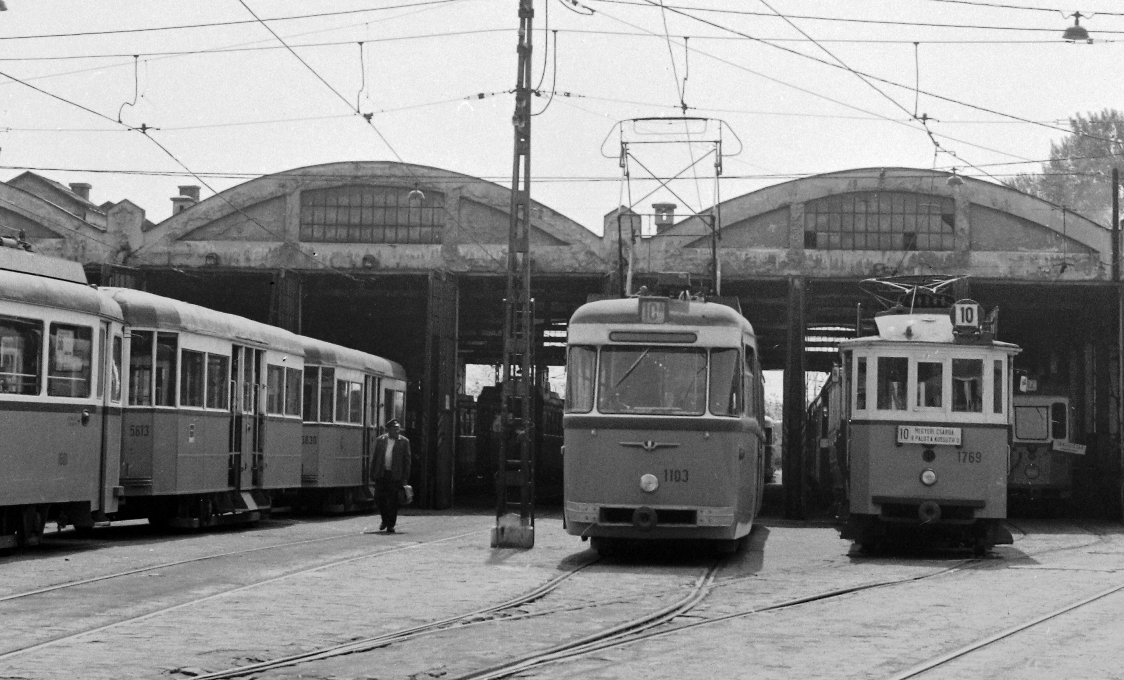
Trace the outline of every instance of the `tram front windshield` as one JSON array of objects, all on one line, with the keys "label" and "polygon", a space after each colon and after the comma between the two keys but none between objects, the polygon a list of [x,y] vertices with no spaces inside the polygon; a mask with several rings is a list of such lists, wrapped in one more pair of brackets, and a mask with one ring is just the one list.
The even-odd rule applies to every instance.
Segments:
[{"label": "tram front windshield", "polygon": [[706,387],[707,351],[702,348],[676,348],[617,346],[602,348],[598,377],[598,410],[603,413],[701,415],[706,411]]}]

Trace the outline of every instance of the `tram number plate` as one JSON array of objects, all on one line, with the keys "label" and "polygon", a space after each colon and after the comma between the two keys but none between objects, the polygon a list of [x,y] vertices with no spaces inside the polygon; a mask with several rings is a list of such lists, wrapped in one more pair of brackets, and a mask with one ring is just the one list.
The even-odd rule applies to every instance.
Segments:
[{"label": "tram number plate", "polygon": [[897,426],[897,443],[904,443],[956,445],[961,445],[961,428],[951,427],[917,426],[901,426]]},{"label": "tram number plate", "polygon": [[978,463],[982,462],[982,452],[976,451],[959,451],[958,455],[960,463]]},{"label": "tram number plate", "polygon": [[686,469],[664,469],[664,482],[688,482],[689,476],[689,471]]}]

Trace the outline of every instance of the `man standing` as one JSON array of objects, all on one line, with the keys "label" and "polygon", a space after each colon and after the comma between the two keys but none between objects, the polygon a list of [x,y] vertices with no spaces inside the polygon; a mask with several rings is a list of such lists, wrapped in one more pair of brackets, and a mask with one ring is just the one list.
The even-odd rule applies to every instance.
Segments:
[{"label": "man standing", "polygon": [[380,531],[384,530],[388,533],[394,533],[399,507],[399,495],[404,485],[409,480],[411,465],[411,456],[410,443],[406,437],[400,435],[400,424],[395,418],[386,423],[387,433],[376,439],[371,475],[375,484],[375,499],[380,511],[381,519]]}]

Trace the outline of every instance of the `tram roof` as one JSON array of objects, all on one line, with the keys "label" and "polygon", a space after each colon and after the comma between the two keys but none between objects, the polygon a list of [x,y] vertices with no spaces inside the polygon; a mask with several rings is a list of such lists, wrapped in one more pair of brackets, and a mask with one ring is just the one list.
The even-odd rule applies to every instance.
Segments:
[{"label": "tram roof", "polygon": [[99,294],[98,290],[81,281],[81,283],[0,269],[0,299],[8,301],[100,316],[123,322],[122,310],[116,302],[106,296]]},{"label": "tram roof", "polygon": [[[752,324],[733,308],[721,303],[663,298],[668,300],[668,310],[667,325],[724,327],[739,327],[754,335]],[[653,299],[647,298],[632,297],[627,298],[600,300],[587,303],[578,308],[570,319],[569,324],[632,324],[641,323],[639,308],[641,299]]]},{"label": "tram roof", "polygon": [[133,289],[107,287],[100,289],[119,303],[127,323],[133,326],[166,330],[174,330],[233,340],[240,340],[265,345],[270,348],[300,356],[304,356],[304,349],[300,337],[283,329],[215,310]]},{"label": "tram roof", "polygon": [[83,285],[87,285],[88,281],[81,264],[77,262],[26,251],[20,248],[10,247],[0,247],[0,270],[22,273],[40,277],[55,279]]},{"label": "tram roof", "polygon": [[404,380],[406,376],[404,368],[399,364],[381,357],[308,337],[299,336],[304,348],[305,363],[310,364],[329,365],[365,371]]}]

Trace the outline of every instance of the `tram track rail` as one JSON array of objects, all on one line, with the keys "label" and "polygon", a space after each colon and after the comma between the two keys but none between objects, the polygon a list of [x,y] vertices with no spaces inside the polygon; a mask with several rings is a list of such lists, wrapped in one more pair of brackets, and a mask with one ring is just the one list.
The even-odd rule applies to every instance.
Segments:
[{"label": "tram track rail", "polygon": [[290,572],[239,586],[157,609],[148,612],[79,631],[56,636],[50,639],[0,653],[0,661],[47,648],[85,636],[156,617],[167,613],[225,597],[290,578],[363,560],[426,547],[484,533],[489,530],[484,529],[461,533],[428,541],[381,549]]},{"label": "tram track rail", "polygon": [[[903,578],[861,584],[781,601],[771,604],[655,630],[650,629],[669,622],[682,614],[676,614],[642,630],[634,630],[618,635],[597,634],[538,654],[520,658],[492,668],[456,677],[450,680],[500,680],[541,665],[563,662],[606,649],[624,646],[651,639],[678,634],[688,630],[767,612],[780,610],[832,599],[864,591],[909,584],[957,572],[990,567],[978,558],[969,558],[959,563],[930,573]],[[982,639],[913,667],[887,680],[908,680],[936,667],[1039,624],[1123,590],[1124,585],[1118,585],[1056,610]],[[754,577],[740,577],[712,585],[711,589],[735,584]],[[1094,543],[1040,551],[1036,554],[1084,548]]]},{"label": "tram track rail", "polygon": [[[493,621],[490,617],[543,598],[573,576],[601,560],[593,559],[549,580],[536,588],[522,595],[500,603],[436,621],[379,635],[306,652],[229,669],[194,676],[195,680],[217,680],[242,677],[256,673],[356,653],[364,652],[437,632]],[[590,604],[507,618],[512,619],[543,615],[568,609],[584,608]]]},{"label": "tram track rail", "polygon": [[[867,590],[905,584],[936,577],[959,570],[966,564],[978,561],[969,558],[960,564],[922,575],[857,585],[790,599],[764,606],[659,629],[692,610],[714,589],[735,582],[714,583],[713,572],[702,578],[687,596],[653,614],[647,615],[534,654],[523,656],[489,668],[453,677],[448,680],[498,680],[544,665],[563,662],[606,649],[624,646],[651,639],[677,634],[687,630],[766,612],[817,602]],[[705,591],[699,592],[705,584]]]},{"label": "tram track rail", "polygon": [[983,648],[1036,626],[1050,620],[1124,590],[1124,584],[1119,584],[1047,613],[1033,618],[930,659],[891,676],[887,680],[907,680],[914,678],[956,659],[964,657]]},{"label": "tram track rail", "polygon": [[165,562],[153,565],[71,581],[64,582],[31,590],[0,596],[0,603],[94,583],[194,563],[253,553],[345,538],[360,536],[367,532],[360,531],[275,544],[241,550],[210,554],[181,560]]}]

